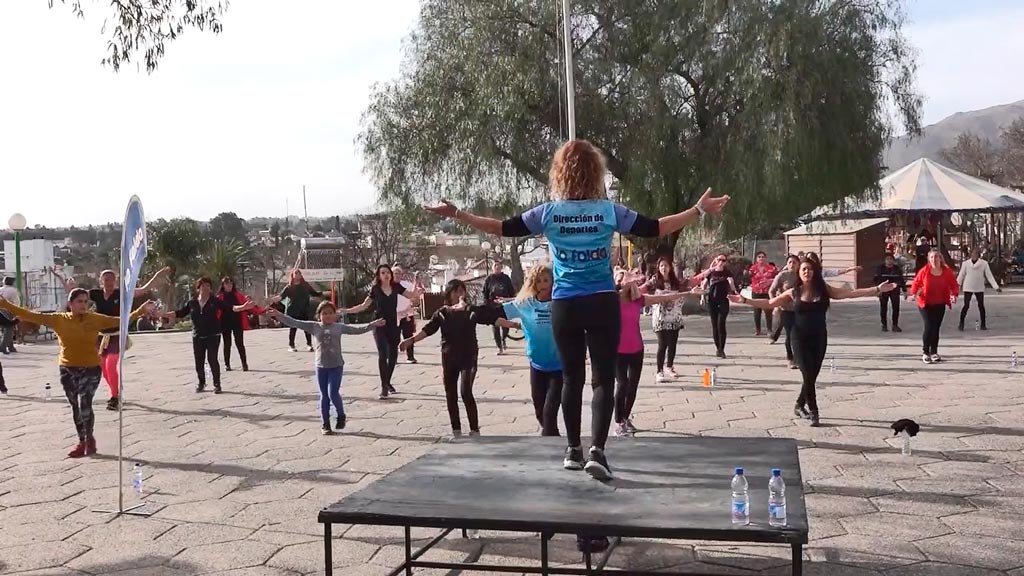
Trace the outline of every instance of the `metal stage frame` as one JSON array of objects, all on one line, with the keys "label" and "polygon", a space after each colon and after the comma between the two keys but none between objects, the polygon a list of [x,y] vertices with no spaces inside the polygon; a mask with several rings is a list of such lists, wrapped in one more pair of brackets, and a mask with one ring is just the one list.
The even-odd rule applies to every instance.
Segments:
[{"label": "metal stage frame", "polygon": [[[404,532],[405,561],[389,572],[389,576],[412,576],[417,568],[482,572],[569,575],[689,576],[693,573],[607,568],[608,563],[623,538],[786,544],[792,549],[792,575],[803,576],[803,548],[808,542],[808,528],[796,442],[788,439],[744,438],[687,438],[633,439],[610,446],[609,455],[617,477],[609,483],[594,482],[583,473],[560,470],[561,438],[513,438],[485,437],[450,443],[405,465],[363,489],[320,511],[318,521],[324,525],[325,576],[333,576],[333,523],[401,527]],[[477,530],[539,534],[539,563],[510,565],[422,560],[423,556],[456,530]],[[548,542],[557,534],[607,535],[611,545],[601,553],[583,552],[580,566],[551,565]],[[725,462],[746,467],[750,480],[751,525],[733,526],[729,517],[729,481],[733,469],[721,470]],[[788,526],[772,527],[761,516],[766,507],[768,470],[782,467],[787,481]],[[416,549],[412,535],[412,528],[440,529],[440,533]]]}]

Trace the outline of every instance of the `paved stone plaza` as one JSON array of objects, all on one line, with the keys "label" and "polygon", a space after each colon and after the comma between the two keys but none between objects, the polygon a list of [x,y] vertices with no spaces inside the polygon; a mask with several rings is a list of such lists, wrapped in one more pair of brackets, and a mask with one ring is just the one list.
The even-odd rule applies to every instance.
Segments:
[{"label": "paved stone plaza", "polygon": [[[64,458],[75,437],[67,406],[58,394],[55,344],[25,345],[16,356],[2,358],[11,395],[0,399],[0,574],[63,575],[102,574],[168,576],[203,574],[270,576],[321,573],[322,550],[316,511],[447,441],[448,427],[439,375],[437,337],[418,346],[420,365],[400,365],[396,372],[397,400],[378,402],[375,352],[370,335],[346,337],[346,371],[343,390],[349,416],[348,429],[339,436],[321,437],[309,352],[288,353],[284,331],[247,332],[251,371],[225,373],[223,395],[196,394],[188,334],[137,337],[126,367],[129,404],[125,411],[126,457],[144,462],[146,498],[152,518],[113,518],[91,511],[116,505],[116,414],[102,409],[108,395],[104,384],[96,398],[99,456],[76,461]],[[928,367],[919,362],[919,316],[904,303],[904,334],[879,334],[875,301],[835,303],[830,324],[837,373],[822,372],[819,396],[824,426],[814,430],[791,416],[800,373],[785,368],[783,347],[752,336],[751,311],[737,306],[730,317],[729,359],[718,364],[719,387],[711,391],[700,388],[698,372],[712,361],[708,319],[692,316],[680,342],[680,383],[653,383],[654,334],[648,334],[648,359],[635,412],[642,437],[683,435],[781,437],[798,439],[811,528],[806,574],[837,576],[1024,575],[1024,368],[1010,370],[1009,356],[1024,330],[1024,292],[989,296],[989,332],[957,332],[956,319],[947,314],[940,350],[948,362]],[[732,574],[789,574],[787,546],[744,546],[628,541],[615,554],[613,566],[640,569],[676,568]],[[534,435],[537,431],[530,404],[527,366],[518,342],[509,356],[495,357],[489,331],[481,330],[481,367],[476,387],[484,435]],[[376,576],[397,565],[403,553],[400,530],[336,526],[335,575]],[[489,563],[521,563],[538,558],[533,535],[483,535],[477,540],[450,539],[425,558],[477,558]],[[915,419],[924,427],[912,457],[903,457],[887,426],[903,416]],[[573,537],[556,537],[553,556],[563,562],[577,559]],[[608,446],[611,465],[631,440],[613,438]],[[45,401],[44,383],[54,383],[55,399]],[[722,489],[727,491],[732,470],[721,470]]]}]

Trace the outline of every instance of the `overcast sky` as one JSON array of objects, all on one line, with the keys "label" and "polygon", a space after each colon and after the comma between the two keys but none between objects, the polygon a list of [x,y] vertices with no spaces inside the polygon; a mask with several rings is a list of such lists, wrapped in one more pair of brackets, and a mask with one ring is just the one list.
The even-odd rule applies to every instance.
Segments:
[{"label": "overcast sky", "polygon": [[[0,227],[16,211],[26,215],[30,224],[63,225],[120,221],[129,196],[139,194],[149,218],[188,216],[203,219],[228,210],[245,217],[267,215],[302,214],[302,184],[306,185],[310,215],[347,214],[372,206],[375,197],[353,143],[372,83],[397,77],[403,38],[412,30],[417,12],[417,0],[366,2],[330,0],[234,0],[224,18],[225,31],[219,37],[191,31],[171,44],[157,72],[149,76],[130,65],[117,74],[99,65],[106,46],[100,28],[107,2],[83,2],[94,17],[78,21],[64,5],[49,9],[45,0],[1,0],[0,15]],[[907,32],[919,52],[919,87],[925,96],[924,121],[930,124],[956,112],[1024,99],[1024,75],[1019,74],[1019,55],[1024,52],[1024,1],[1012,0],[910,0],[911,24]]]}]

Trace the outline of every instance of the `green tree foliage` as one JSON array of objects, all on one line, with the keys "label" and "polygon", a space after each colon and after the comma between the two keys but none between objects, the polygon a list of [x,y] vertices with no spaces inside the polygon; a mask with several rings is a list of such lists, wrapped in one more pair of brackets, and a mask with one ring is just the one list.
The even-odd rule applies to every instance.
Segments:
[{"label": "green tree foliage", "polygon": [[[901,33],[904,17],[898,0],[772,0],[660,2],[579,0],[572,17],[578,134],[603,148],[611,174],[621,182],[621,200],[655,216],[688,208],[708,185],[733,196],[725,223],[728,232],[749,231],[752,225],[769,228],[855,192],[874,190],[881,171],[881,151],[895,127],[889,109],[909,132],[919,131],[920,99],[913,88],[915,61]],[[365,161],[385,206],[405,206],[446,196],[467,206],[480,198],[490,205],[528,203],[545,184],[549,156],[565,140],[559,3],[546,0],[496,0],[485,2],[423,0],[417,28],[409,39],[402,77],[375,88],[360,137]]]},{"label": "green tree foliage", "polygon": [[219,279],[227,276],[237,278],[240,268],[240,264],[248,253],[245,246],[236,240],[230,239],[214,240],[208,244],[202,255],[201,273],[213,279],[215,286],[219,284]]},{"label": "green tree foliage", "polygon": [[954,145],[940,151],[941,159],[956,169],[971,175],[1004,186],[1014,187],[1019,189],[1024,188],[1024,117],[1020,117],[1010,124],[1002,128],[998,144],[994,144],[988,139],[984,139],[970,131],[959,134]]},{"label": "green tree foliage", "polygon": [[208,226],[209,237],[219,240],[231,240],[243,244],[247,243],[247,228],[246,221],[238,216],[233,212],[227,212],[219,214],[210,220]]},{"label": "green tree foliage", "polygon": [[162,227],[154,225],[150,231],[149,250],[154,253],[162,265],[172,266],[178,274],[190,275],[196,272],[200,261],[199,257],[203,250],[204,243],[203,232],[198,222],[189,218],[177,218],[166,222]]},{"label": "green tree foliage", "polygon": [[[116,72],[123,65],[141,57],[147,71],[152,72],[157,68],[159,61],[165,54],[166,44],[191,29],[208,30],[216,34],[222,31],[221,16],[227,8],[229,0],[114,0],[110,5],[109,18],[104,21],[103,31],[107,36],[108,52],[102,61],[102,65],[110,65]],[[58,0],[62,4],[68,4],[74,13],[83,19],[86,15],[82,0]],[[57,0],[48,0],[51,9]]]}]

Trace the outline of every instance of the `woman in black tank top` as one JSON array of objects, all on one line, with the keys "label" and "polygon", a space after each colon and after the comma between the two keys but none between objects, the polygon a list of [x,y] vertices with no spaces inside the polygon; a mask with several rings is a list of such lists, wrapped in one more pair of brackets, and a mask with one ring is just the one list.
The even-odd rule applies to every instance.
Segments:
[{"label": "woman in black tank top", "polygon": [[801,261],[795,286],[771,299],[747,299],[741,295],[730,297],[734,302],[753,306],[763,310],[770,310],[790,302],[793,304],[794,322],[792,330],[792,345],[794,358],[802,374],[802,386],[794,410],[796,417],[809,419],[812,427],[820,426],[820,421],[815,389],[816,381],[821,369],[827,348],[827,312],[831,300],[873,296],[896,289],[896,285],[888,281],[872,288],[850,289],[826,285],[819,261],[815,258],[805,257]]}]

